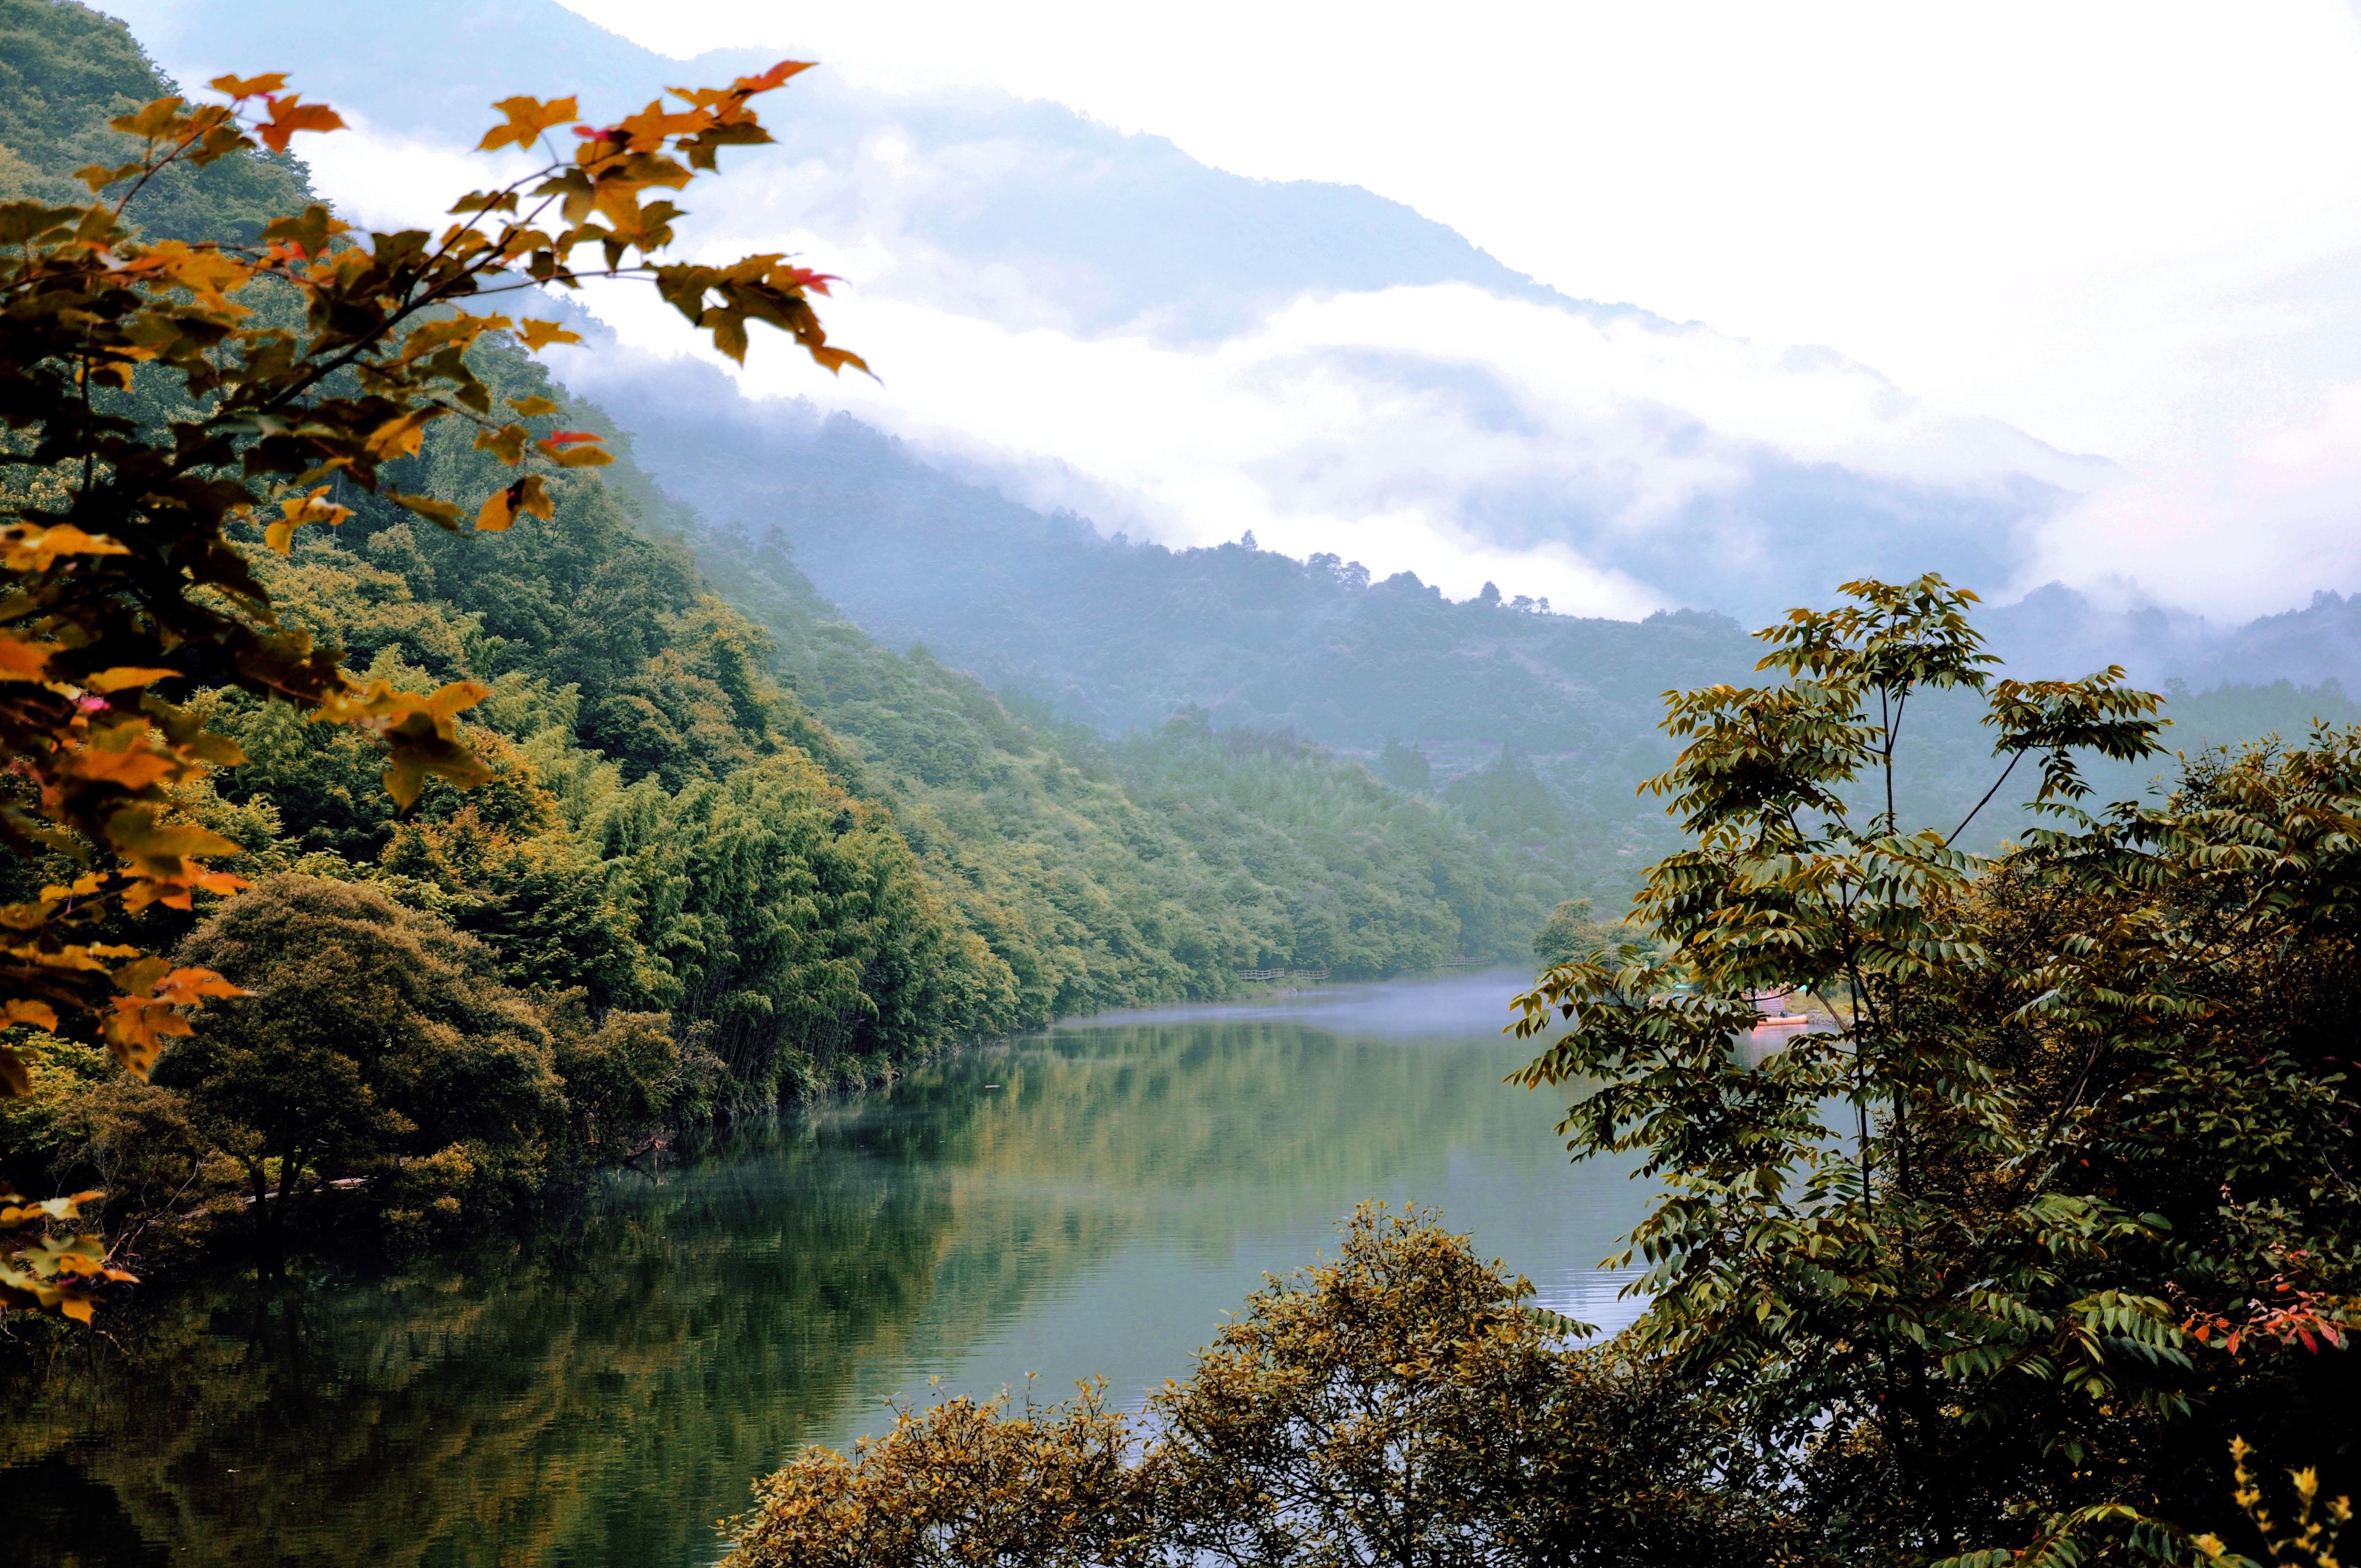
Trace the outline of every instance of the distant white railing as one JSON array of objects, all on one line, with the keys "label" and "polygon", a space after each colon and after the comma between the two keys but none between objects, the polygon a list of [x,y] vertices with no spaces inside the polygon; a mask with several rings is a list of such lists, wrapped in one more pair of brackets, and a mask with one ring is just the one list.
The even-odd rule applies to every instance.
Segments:
[{"label": "distant white railing", "polygon": [[1304,969],[1266,969],[1239,970],[1236,978],[1251,981],[1281,980],[1296,980],[1309,981],[1323,981],[1331,976],[1331,970],[1327,969],[1312,970]]}]

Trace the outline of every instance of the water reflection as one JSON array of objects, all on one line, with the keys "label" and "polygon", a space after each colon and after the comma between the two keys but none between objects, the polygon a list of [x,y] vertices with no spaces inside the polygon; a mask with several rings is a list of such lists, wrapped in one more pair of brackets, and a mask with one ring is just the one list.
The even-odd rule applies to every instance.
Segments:
[{"label": "water reflection", "polygon": [[939,1376],[950,1389],[984,1391],[1038,1371],[1049,1387],[1104,1372],[1125,1399],[1173,1375],[1266,1270],[1290,1268],[1328,1241],[1333,1220],[1365,1195],[1433,1202],[1573,1315],[1614,1324],[1631,1311],[1593,1267],[1636,1211],[1641,1193],[1612,1168],[1569,1169],[1551,1127],[1562,1107],[1499,1082],[1529,1050],[1496,1033],[1520,975],[1492,975],[1094,1021],[965,1056],[860,1102],[728,1136],[661,1180],[619,1177],[514,1241],[365,1277],[313,1273],[272,1296],[237,1280],[189,1289],[118,1343],[89,1338],[51,1365],[10,1371],[0,1482],[15,1562],[686,1564],[711,1560],[713,1518],[741,1507],[748,1480],[799,1443],[876,1430],[881,1399]]}]

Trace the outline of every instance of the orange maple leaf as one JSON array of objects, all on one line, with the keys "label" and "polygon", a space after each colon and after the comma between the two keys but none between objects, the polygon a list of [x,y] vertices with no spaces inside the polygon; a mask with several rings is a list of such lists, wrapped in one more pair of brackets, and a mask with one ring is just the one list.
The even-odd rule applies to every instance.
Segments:
[{"label": "orange maple leaf", "polygon": [[298,131],[325,132],[344,128],[346,124],[333,109],[324,104],[302,104],[298,94],[289,94],[284,97],[269,99],[272,118],[256,126],[256,134],[272,151],[285,153],[291,136]]},{"label": "orange maple leaf", "polygon": [[284,88],[285,72],[273,72],[242,79],[229,73],[210,80],[206,85],[236,100],[276,93]]},{"label": "orange maple leaf", "polygon": [[579,113],[576,97],[571,96],[544,102],[529,96],[520,95],[496,102],[492,106],[506,115],[508,123],[487,131],[477,149],[489,151],[512,143],[526,148],[551,126],[575,119]]}]

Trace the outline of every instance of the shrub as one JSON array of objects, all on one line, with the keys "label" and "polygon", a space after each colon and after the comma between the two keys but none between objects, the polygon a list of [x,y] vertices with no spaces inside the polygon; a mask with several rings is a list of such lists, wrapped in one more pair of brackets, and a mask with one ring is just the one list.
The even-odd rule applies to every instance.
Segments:
[{"label": "shrub", "polygon": [[1532,1286],[1481,1260],[1430,1211],[1365,1205],[1343,1224],[1339,1255],[1268,1283],[1200,1355],[1191,1376],[1152,1395],[1139,1432],[1104,1408],[1102,1385],[1059,1407],[956,1400],[917,1412],[904,1406],[884,1440],[861,1442],[851,1458],[814,1447],[757,1486],[757,1512],[732,1521],[730,1568],[917,1567],[986,1562],[1038,1568],[1090,1563],[1405,1564],[1766,1565],[1794,1560],[1792,1526],[1752,1485],[1761,1469],[1710,1401],[1685,1394],[1614,1350],[1576,1344],[1582,1328],[1531,1305]]}]

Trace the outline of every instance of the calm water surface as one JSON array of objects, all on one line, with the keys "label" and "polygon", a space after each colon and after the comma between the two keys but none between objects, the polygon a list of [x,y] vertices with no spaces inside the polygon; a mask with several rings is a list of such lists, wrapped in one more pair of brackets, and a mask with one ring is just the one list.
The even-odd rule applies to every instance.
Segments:
[{"label": "calm water surface", "polygon": [[189,1288],[115,1343],[92,1337],[50,1366],[0,1373],[0,1509],[12,1563],[565,1564],[697,1568],[719,1553],[712,1521],[746,1505],[748,1482],[799,1446],[882,1430],[883,1400],[898,1393],[988,1392],[1034,1373],[1052,1398],[1077,1378],[1104,1374],[1123,1403],[1175,1376],[1262,1276],[1305,1262],[1362,1197],[1425,1201],[1536,1285],[1544,1303],[1591,1321],[1620,1325],[1633,1310],[1597,1269],[1642,1197],[1620,1168],[1569,1166],[1553,1130],[1560,1101],[1501,1085],[1531,1050],[1497,1032],[1522,975],[1499,973],[1091,1020],[961,1057],[861,1100],[725,1137],[654,1178],[616,1177],[530,1237],[375,1275],[313,1275],[269,1293],[244,1280]]}]

